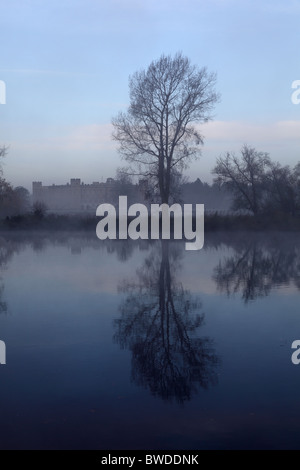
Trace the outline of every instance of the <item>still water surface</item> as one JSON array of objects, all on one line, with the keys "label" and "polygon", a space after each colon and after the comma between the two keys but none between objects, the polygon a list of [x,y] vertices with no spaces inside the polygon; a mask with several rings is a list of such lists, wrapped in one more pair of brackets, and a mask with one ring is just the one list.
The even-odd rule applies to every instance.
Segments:
[{"label": "still water surface", "polygon": [[0,236],[0,339],[6,342],[8,364],[0,366],[0,449],[190,449],[300,448],[300,366],[291,364],[292,342],[300,337],[300,242],[297,234],[223,234],[207,236],[204,249],[198,252],[185,251],[184,243],[121,241],[100,242],[96,237],[65,233],[56,235],[36,235]]}]

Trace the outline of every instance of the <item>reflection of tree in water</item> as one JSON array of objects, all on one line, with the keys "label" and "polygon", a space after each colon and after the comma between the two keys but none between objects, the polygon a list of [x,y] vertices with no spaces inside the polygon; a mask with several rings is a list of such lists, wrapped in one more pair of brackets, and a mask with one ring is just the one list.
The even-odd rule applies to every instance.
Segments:
[{"label": "reflection of tree in water", "polygon": [[[15,244],[2,238],[0,240],[0,270],[4,270],[5,269],[8,262],[11,258],[13,254],[16,250]],[[4,284],[2,279],[0,276],[0,314],[3,313],[7,313],[8,309],[7,303],[1,299],[3,299]]]},{"label": "reflection of tree in water", "polygon": [[240,292],[242,293],[242,297],[246,303],[259,297],[267,296],[275,285],[288,285],[293,282],[300,290],[300,253],[299,246],[293,244],[279,245],[270,242],[264,244],[258,241],[254,241],[243,247],[239,246],[233,255],[222,260],[215,269],[213,277],[220,292],[226,292],[228,296]]},{"label": "reflection of tree in water", "polygon": [[3,293],[4,287],[3,281],[1,279],[0,281],[0,314],[3,313],[7,313],[8,308],[7,307],[7,303],[2,300]]},{"label": "reflection of tree in water", "polygon": [[178,267],[178,251],[172,249],[165,240],[162,244],[162,251],[153,249],[137,273],[139,279],[137,283],[125,282],[121,289],[129,295],[121,306],[121,317],[115,321],[116,332],[115,339],[123,348],[128,347],[132,353],[132,378],[137,384],[149,387],[152,393],[160,396],[164,399],[173,399],[182,402],[191,398],[192,392],[196,392],[199,386],[206,388],[211,384],[216,384],[217,380],[216,369],[219,361],[212,347],[212,341],[208,338],[201,338],[197,336],[198,330],[204,321],[204,314],[195,313],[201,309],[200,302],[193,299],[189,292],[183,289],[182,285],[175,281],[175,274]]}]

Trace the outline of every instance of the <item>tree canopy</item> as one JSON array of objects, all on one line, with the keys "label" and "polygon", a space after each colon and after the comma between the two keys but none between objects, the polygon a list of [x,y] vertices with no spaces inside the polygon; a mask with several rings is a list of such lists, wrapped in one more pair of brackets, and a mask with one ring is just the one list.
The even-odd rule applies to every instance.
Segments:
[{"label": "tree canopy", "polygon": [[200,146],[203,142],[203,138],[195,124],[204,123],[212,119],[212,111],[220,96],[215,92],[216,74],[208,72],[205,67],[201,68],[191,64],[190,60],[178,52],[174,57],[163,55],[157,60],[152,62],[148,68],[137,72],[129,78],[130,100],[130,105],[127,112],[120,112],[112,121],[114,128],[113,137],[119,144],[119,150],[121,154],[129,164],[128,173],[146,177],[154,195],[158,196],[161,202],[168,203],[174,187],[177,186],[178,179],[191,160],[200,154]]},{"label": "tree canopy", "polygon": [[233,209],[238,210],[246,210],[256,215],[268,212],[281,212],[286,214],[295,215],[300,206],[300,163],[292,170],[288,165],[284,166],[277,162],[272,161],[268,153],[263,152],[259,152],[254,148],[244,145],[239,156],[228,152],[223,156],[219,157],[215,166],[212,172],[215,175],[214,182],[223,187],[227,188],[233,194]]}]

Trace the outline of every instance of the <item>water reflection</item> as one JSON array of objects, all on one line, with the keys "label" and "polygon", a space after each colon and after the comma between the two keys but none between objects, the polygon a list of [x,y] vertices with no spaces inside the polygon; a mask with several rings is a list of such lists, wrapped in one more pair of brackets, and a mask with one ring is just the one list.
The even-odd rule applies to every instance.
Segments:
[{"label": "water reflection", "polygon": [[[298,446],[300,408],[295,391],[299,388],[299,369],[291,363],[291,346],[299,329],[300,245],[297,235],[256,234],[250,241],[250,234],[207,234],[204,249],[196,253],[186,252],[182,242],[99,241],[92,232],[90,236],[81,233],[37,234],[24,233],[4,235],[0,235],[0,271],[5,287],[0,294],[0,312],[10,311],[13,315],[0,315],[0,337],[8,347],[8,366],[1,368],[0,411],[3,430],[0,434],[0,448],[85,448],[90,449],[179,448],[289,448]],[[237,299],[228,299],[216,293],[217,287],[228,294],[236,293]],[[219,353],[222,358],[222,373],[217,387],[212,387],[217,381],[219,368]],[[260,301],[258,295],[269,296],[268,301]],[[130,282],[119,283],[128,276],[134,279]],[[211,387],[207,394],[201,387]],[[204,306],[197,297],[200,291]],[[241,297],[249,304],[242,305]],[[127,383],[131,375],[134,383]],[[116,295],[118,285],[122,292]]]},{"label": "water reflection", "polygon": [[298,240],[286,238],[284,245],[279,239],[265,241],[267,239],[256,238],[255,239],[241,242],[234,244],[234,253],[230,256],[226,257],[215,267],[213,277],[220,292],[224,292],[229,296],[240,292],[245,303],[270,294],[271,289],[276,286],[289,285],[293,284],[300,290],[300,249]]},{"label": "water reflection", "polygon": [[[245,303],[269,295],[273,287],[292,284],[300,290],[300,243],[297,234],[248,234],[236,234],[224,233],[218,235],[208,234],[205,241],[204,250],[212,249],[214,253],[225,248],[231,254],[221,258],[213,270],[212,278],[216,284],[217,290],[230,296],[234,294],[240,294]],[[167,242],[158,250],[158,244],[144,240],[107,240],[101,243],[93,233],[59,232],[49,234],[35,233],[27,233],[19,234],[3,234],[0,239],[0,271],[5,269],[14,252],[19,252],[28,247],[38,254],[42,254],[45,250],[52,246],[67,248],[73,256],[83,256],[86,249],[92,249],[99,253],[114,254],[120,263],[128,263],[135,253],[151,251],[151,255],[146,259],[144,268],[140,270],[140,282],[145,281],[144,276],[148,268],[148,278],[152,269],[152,277],[157,280],[164,279],[164,291],[166,296],[169,291],[179,301],[178,290],[179,286],[174,277],[179,261],[179,252],[185,253],[184,247],[178,244],[178,249],[170,249]],[[2,300],[4,287],[2,278],[0,276],[0,312],[7,312],[7,304]],[[169,286],[167,282],[169,265],[172,265]],[[154,261],[157,265],[156,270],[165,275],[154,272]],[[135,286],[138,291],[141,287]]]},{"label": "water reflection", "polygon": [[[18,249],[16,245],[14,243],[3,238],[0,238],[0,272],[2,272],[6,267],[8,263],[11,259],[13,255]],[[4,292],[4,283],[2,277],[0,277],[0,314],[3,313],[7,313],[8,311],[8,307],[7,302],[3,300]]]},{"label": "water reflection", "polygon": [[208,338],[198,336],[200,328],[204,321],[201,302],[193,297],[176,279],[176,273],[180,266],[180,250],[166,241],[153,246],[142,267],[137,270],[137,281],[133,282],[127,281],[122,284],[121,289],[127,296],[121,306],[121,317],[115,321],[115,340],[124,348],[129,348],[132,353],[132,378],[134,382],[150,389],[152,393],[161,397],[166,400],[176,399],[179,403],[189,400],[199,387],[206,387],[217,383],[216,367],[220,362],[214,350],[212,341]]}]

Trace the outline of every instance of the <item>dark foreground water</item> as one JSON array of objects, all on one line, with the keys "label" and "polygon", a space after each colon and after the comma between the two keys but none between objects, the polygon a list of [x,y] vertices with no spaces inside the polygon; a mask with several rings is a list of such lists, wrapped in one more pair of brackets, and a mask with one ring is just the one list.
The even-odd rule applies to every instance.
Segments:
[{"label": "dark foreground water", "polygon": [[0,339],[6,343],[7,365],[0,365],[0,449],[193,449],[300,448],[300,366],[293,365],[291,343],[300,338],[300,243],[298,235],[277,234],[207,236],[204,249],[198,252],[185,251],[183,243],[102,242],[95,238],[66,233],[49,236],[21,234],[15,237],[2,235],[0,239]]}]

